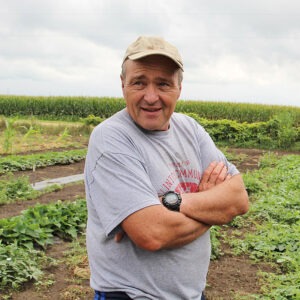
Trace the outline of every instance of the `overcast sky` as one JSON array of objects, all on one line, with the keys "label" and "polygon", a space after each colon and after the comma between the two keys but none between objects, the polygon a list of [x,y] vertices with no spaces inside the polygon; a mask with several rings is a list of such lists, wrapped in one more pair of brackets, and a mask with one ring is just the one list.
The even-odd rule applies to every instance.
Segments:
[{"label": "overcast sky", "polygon": [[292,0],[125,0],[0,0],[0,94],[94,96],[122,96],[119,77],[122,58],[127,47],[140,35],[150,35],[161,36],[178,47],[184,62],[185,70],[181,99],[256,103],[300,106],[300,1]]}]

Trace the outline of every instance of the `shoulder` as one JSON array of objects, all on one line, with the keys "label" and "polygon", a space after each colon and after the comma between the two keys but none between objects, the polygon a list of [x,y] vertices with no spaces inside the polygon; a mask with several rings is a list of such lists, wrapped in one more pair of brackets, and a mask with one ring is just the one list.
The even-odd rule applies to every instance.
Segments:
[{"label": "shoulder", "polygon": [[95,127],[90,137],[89,148],[96,149],[100,152],[110,152],[117,153],[130,152],[131,147],[136,147],[136,140],[138,140],[138,136],[139,134],[136,126],[128,114],[126,110],[122,110]]},{"label": "shoulder", "polygon": [[172,120],[173,127],[175,131],[182,135],[186,135],[188,133],[189,136],[194,136],[198,143],[199,144],[206,142],[211,138],[208,133],[202,125],[191,116],[181,113],[173,113]]},{"label": "shoulder", "polygon": [[97,137],[99,138],[103,137],[108,138],[110,137],[123,135],[126,132],[131,131],[130,127],[134,128],[133,123],[130,118],[128,114],[125,110],[122,110],[105,120],[95,127],[91,135],[91,138]]}]

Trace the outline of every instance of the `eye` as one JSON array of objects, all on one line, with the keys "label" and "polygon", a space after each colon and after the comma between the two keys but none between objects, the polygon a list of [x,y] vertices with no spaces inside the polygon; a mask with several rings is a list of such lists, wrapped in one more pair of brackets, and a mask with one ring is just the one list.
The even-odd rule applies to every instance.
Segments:
[{"label": "eye", "polygon": [[169,85],[169,83],[165,82],[161,82],[160,81],[159,86],[164,87],[170,86]]},{"label": "eye", "polygon": [[143,81],[137,80],[138,81],[133,81],[132,84],[132,86],[139,88],[141,88],[145,85]]},{"label": "eye", "polygon": [[158,88],[163,91],[169,91],[172,85],[171,86],[170,82],[166,81],[161,81],[159,82],[158,83]]}]

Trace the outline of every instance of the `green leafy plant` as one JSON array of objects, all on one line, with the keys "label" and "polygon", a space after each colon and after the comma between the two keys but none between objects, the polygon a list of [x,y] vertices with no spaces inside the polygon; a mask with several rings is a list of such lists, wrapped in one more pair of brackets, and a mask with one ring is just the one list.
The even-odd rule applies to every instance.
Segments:
[{"label": "green leafy plant", "polygon": [[20,248],[17,243],[13,243],[8,245],[2,245],[0,242],[0,290],[4,290],[8,287],[15,289],[19,288],[22,284],[30,280],[37,280],[42,276],[42,272],[39,266],[44,256],[44,254],[40,251],[29,249]]},{"label": "green leafy plant", "polygon": [[32,170],[35,165],[36,168],[60,164],[69,164],[80,161],[84,159],[86,154],[86,149],[77,149],[79,150],[74,150],[59,152],[52,152],[40,153],[28,155],[12,155],[4,157],[0,157],[0,175],[8,172],[24,170]]},{"label": "green leafy plant", "polygon": [[211,260],[215,260],[219,258],[222,254],[221,248],[220,237],[221,235],[219,226],[212,226],[210,230],[211,242],[212,247],[211,256]]},{"label": "green leafy plant", "polygon": [[26,210],[20,216],[4,219],[0,219],[0,290],[8,287],[17,288],[23,283],[29,280],[38,280],[42,274],[40,262],[43,259],[45,263],[45,256],[43,252],[38,250],[46,248],[53,243],[53,237],[58,236],[64,239],[71,240],[75,239],[79,233],[85,229],[87,215],[85,199],[81,199],[74,202],[64,202],[58,201],[57,203],[46,205],[37,205]]},{"label": "green leafy plant", "polygon": [[81,118],[81,121],[86,125],[91,125],[95,126],[101,123],[105,119],[95,116],[92,114],[85,118]]},{"label": "green leafy plant", "polygon": [[[244,239],[232,239],[227,241],[234,247],[236,254],[245,253],[257,261],[266,261],[276,265],[280,273],[263,274],[264,284],[262,290],[264,294],[260,299],[298,299],[300,294],[300,213],[300,188],[299,184],[300,172],[300,155],[289,155],[282,157],[267,154],[261,159],[260,166],[260,170],[253,173],[253,179],[251,179],[251,173],[245,177],[246,186],[250,181],[252,188],[252,192],[254,196],[250,211],[247,215],[247,222],[253,224],[256,228],[245,234]],[[258,184],[261,180],[262,185]]]},{"label": "green leafy plant", "polygon": [[8,245],[15,242],[20,246],[32,249],[37,246],[45,249],[49,245],[53,243],[53,236],[55,235],[65,239],[69,239],[71,240],[76,237],[78,232],[80,232],[85,228],[86,216],[86,207],[85,200],[79,200],[71,203],[58,201],[56,204],[42,205],[39,204],[22,212],[22,215],[6,219],[0,219],[0,240],[3,244]]},{"label": "green leafy plant", "polygon": [[40,193],[32,188],[29,182],[29,176],[14,177],[13,174],[10,174],[5,177],[0,177],[0,205],[2,204],[11,202],[19,200],[25,200],[32,199],[38,196]]},{"label": "green leafy plant", "polygon": [[29,125],[31,126],[27,129],[24,125],[23,127],[26,131],[26,132],[23,137],[23,139],[24,141],[28,139],[31,136],[33,136],[40,133],[40,130],[36,129],[35,129],[33,125]]},{"label": "green leafy plant", "polygon": [[196,113],[186,113],[205,128],[215,142],[219,145],[229,145],[239,147],[254,147],[268,149],[299,149],[300,132],[296,127],[292,127],[295,121],[291,121],[287,125],[283,125],[284,121],[277,121],[280,120],[286,120],[277,117],[266,122],[246,123],[248,122],[239,123],[234,120],[220,119],[222,120],[211,120],[199,117]]}]

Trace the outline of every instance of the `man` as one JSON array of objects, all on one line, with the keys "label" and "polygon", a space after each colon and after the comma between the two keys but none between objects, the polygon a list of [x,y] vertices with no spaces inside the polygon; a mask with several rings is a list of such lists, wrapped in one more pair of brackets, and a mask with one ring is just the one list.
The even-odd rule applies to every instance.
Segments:
[{"label": "man", "polygon": [[243,214],[248,210],[248,198],[241,176],[234,165],[230,164],[218,149],[203,128],[190,117],[173,112],[181,92],[183,65],[182,60],[176,48],[161,38],[151,37],[139,37],[127,50],[123,61],[121,77],[123,94],[126,102],[126,109],[119,112],[96,127],[91,136],[86,161],[85,176],[88,210],[87,245],[91,274],[91,287],[96,290],[95,299],[156,299],[177,300],[205,299],[203,294],[210,257],[210,243],[209,228],[215,224],[225,224],[231,221],[235,216]]}]

